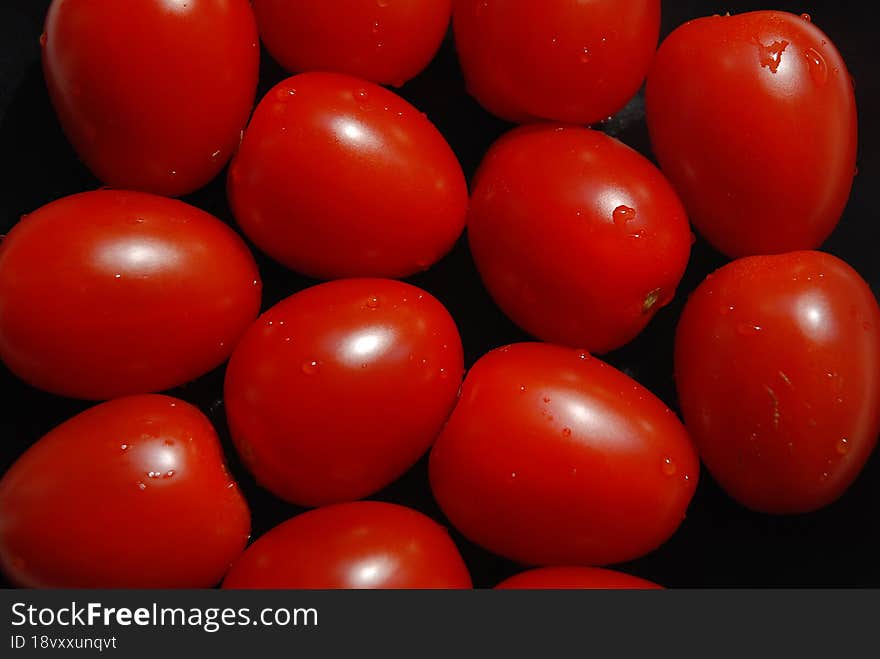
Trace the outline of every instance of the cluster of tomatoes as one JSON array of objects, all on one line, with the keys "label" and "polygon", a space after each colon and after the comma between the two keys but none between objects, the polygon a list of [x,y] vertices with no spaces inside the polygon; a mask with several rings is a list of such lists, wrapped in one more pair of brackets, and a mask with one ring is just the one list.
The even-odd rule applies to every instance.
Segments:
[{"label": "cluster of tomatoes", "polygon": [[[41,42],[46,83],[61,125],[80,158],[109,188],[58,199],[22,218],[0,247],[0,359],[24,382],[52,394],[102,402],[60,425],[33,445],[0,479],[0,569],[23,586],[305,588],[470,588],[469,571],[445,528],[413,508],[366,500],[397,479],[429,451],[430,489],[449,522],[474,544],[526,566],[546,566],[514,576],[503,587],[654,587],[653,583],[598,567],[637,559],[662,545],[683,521],[703,464],[731,497],[755,511],[784,514],[818,510],[837,499],[855,479],[874,448],[880,428],[880,310],[870,288],[846,262],[816,250],[841,218],[855,174],[857,126],[853,85],[839,52],[807,16],[768,11],[701,18],[679,27],[658,47],[660,0],[460,0],[293,2],[286,0],[141,0],[137,3],[53,0]],[[467,89],[487,111],[519,126],[493,144],[469,186],[455,153],[424,114],[383,85],[399,86],[428,66],[451,22]],[[466,374],[457,321],[432,294],[398,280],[428,269],[448,253],[466,228],[474,264],[499,309],[538,342],[505,345],[481,357]],[[705,279],[687,302],[675,336],[675,378],[684,423],[649,390],[597,357],[631,342],[673,298],[692,251],[692,227],[733,261]],[[195,406],[159,393],[193,380],[227,362],[223,401],[237,456],[262,487],[288,503],[310,508],[248,544],[252,520],[210,421]],[[293,271],[327,282],[294,293],[261,314],[262,278],[247,243],[220,219],[175,199],[207,184],[228,165],[226,192],[238,227],[254,247]],[[647,123],[659,168],[620,141],[587,127],[621,110],[645,82]],[[270,90],[254,108],[261,41],[291,76]]]}]

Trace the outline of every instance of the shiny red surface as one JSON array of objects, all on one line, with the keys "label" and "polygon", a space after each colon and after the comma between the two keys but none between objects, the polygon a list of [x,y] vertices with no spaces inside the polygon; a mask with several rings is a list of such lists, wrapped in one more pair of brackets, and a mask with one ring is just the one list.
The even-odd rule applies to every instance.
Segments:
[{"label": "shiny red surface", "polygon": [[35,444],[0,479],[0,569],[18,586],[46,588],[204,588],[216,585],[246,545],[250,528],[250,515],[247,504],[226,469],[216,433],[204,415],[187,403],[167,396],[147,395],[119,399],[93,407],[58,426]]},{"label": "shiny red surface", "polygon": [[570,0],[454,0],[453,22],[457,51],[468,90],[486,109],[502,118],[519,123],[543,119],[589,124],[604,120],[623,107],[638,90],[646,75],[657,44],[660,22],[660,0],[592,0],[588,2],[574,2]]},{"label": "shiny red surface", "polygon": [[710,243],[730,257],[784,252],[818,247],[837,225],[848,199],[856,166],[857,120],[853,86],[846,65],[834,45],[818,27],[794,14],[767,11],[696,19],[678,28],[661,44],[646,86],[647,119],[654,151],[665,173],[679,192],[695,227]]},{"label": "shiny red surface", "polygon": [[228,174],[228,193],[232,209],[241,228],[262,251],[296,271],[321,279],[361,276],[403,277],[428,268],[449,251],[464,228],[468,189],[458,160],[441,134],[424,115],[397,95],[379,86],[348,76],[325,73],[306,73],[285,80],[272,89],[259,104]]},{"label": "shiny red surface", "polygon": [[467,374],[459,403],[431,452],[430,481],[435,497],[452,524],[468,538],[492,552],[524,564],[545,565],[603,565],[637,558],[660,546],[676,530],[695,491],[699,473],[697,454],[677,416],[643,387],[619,371],[581,351],[545,344],[516,344],[489,352]]},{"label": "shiny red surface", "polygon": [[253,105],[258,76],[259,48],[256,24],[248,0],[138,0],[134,2],[107,2],[103,0],[54,0],[45,23],[43,61],[46,82],[59,119],[78,155],[99,179],[112,186],[174,196],[190,193],[206,184],[218,174],[234,152]]},{"label": "shiny red surface", "polygon": [[367,497],[390,483],[412,466],[436,438],[454,405],[463,373],[462,345],[455,322],[438,300],[416,287],[394,280],[362,279],[331,282],[301,291],[270,309],[248,330],[233,354],[226,374],[225,401],[231,433],[243,462],[262,485],[283,499],[303,505],[314,506]]},{"label": "shiny red surface", "polygon": [[425,68],[436,53],[446,33],[451,13],[451,0],[347,0],[292,2],[288,0],[254,0],[253,6],[263,41],[274,58],[290,72],[329,71],[345,73],[379,83],[400,86]]},{"label": "shiny red surface", "polygon": [[657,584],[640,578],[616,571],[601,568],[583,567],[550,567],[529,570],[515,575],[497,584],[496,589],[631,589],[663,589]]},{"label": "shiny red surface", "polygon": [[256,264],[243,241],[217,218],[181,202],[143,193],[103,190],[65,197],[36,210],[18,223],[0,245],[0,358],[17,375],[38,388],[76,398],[99,399],[164,390],[191,381],[226,361],[238,339],[260,311],[261,286]]},{"label": "shiny red surface", "polygon": [[471,580],[464,562],[445,529],[426,516],[414,510],[394,504],[365,501],[334,505],[306,512],[279,525],[258,539],[233,566],[223,584],[223,588],[256,589],[469,589]]},{"label": "shiny red surface", "polygon": [[676,335],[675,370],[680,403],[688,427],[710,472],[731,496],[752,509],[773,513],[797,513],[815,510],[836,500],[858,475],[875,445],[880,427],[880,311],[871,290],[855,271],[838,258],[819,252],[798,252],[784,255],[745,258],[729,264],[708,277],[692,295],[682,315]]},{"label": "shiny red surface", "polygon": [[475,175],[468,219],[468,235],[473,257],[486,286],[497,303],[517,325],[541,340],[581,347],[598,354],[630,342],[673,297],[690,255],[691,234],[684,210],[673,189],[649,161],[619,141],[587,128],[546,125],[517,128],[494,144]]}]

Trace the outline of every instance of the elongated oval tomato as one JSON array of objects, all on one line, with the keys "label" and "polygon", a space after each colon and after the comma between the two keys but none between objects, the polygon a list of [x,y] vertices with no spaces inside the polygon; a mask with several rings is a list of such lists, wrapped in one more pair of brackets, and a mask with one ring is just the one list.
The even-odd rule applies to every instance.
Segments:
[{"label": "elongated oval tomato", "polygon": [[174,196],[185,194],[203,186],[218,174],[237,146],[254,101],[258,73],[259,53],[256,24],[248,0],[138,0],[134,2],[108,2],[101,0],[54,0],[47,15],[43,44],[43,66],[50,95],[62,125],[79,156],[98,178],[112,186]]},{"label": "elongated oval tomato", "polygon": [[475,176],[468,220],[468,235],[474,260],[492,297],[518,326],[542,340],[581,347],[596,353],[606,352],[629,342],[644,328],[657,311],[671,300],[689,259],[691,235],[684,209],[670,185],[648,160],[613,138],[585,128],[546,125],[517,128],[493,145]]},{"label": "elongated oval tomato", "polygon": [[546,567],[521,572],[499,583],[496,589],[600,589],[663,589],[659,585],[644,579],[608,569],[589,567]]},{"label": "elongated oval tomato", "polygon": [[333,71],[349,74],[379,83],[400,86],[425,68],[439,48],[449,24],[451,12],[451,0],[337,0],[331,2],[292,2],[288,0],[254,0],[253,5],[262,38],[271,55],[290,72],[317,71]]},{"label": "elongated oval tomato", "polygon": [[664,171],[678,191],[698,231],[719,250],[732,257],[817,248],[836,226],[847,202],[855,170],[857,139],[857,114],[851,80],[842,57],[826,35],[808,20],[783,12],[763,11],[731,16],[716,16],[690,21],[676,30],[662,43],[648,78],[646,91],[647,117],[653,148]]},{"label": "elongated oval tomato", "polygon": [[364,501],[330,506],[301,514],[276,527],[257,540],[232,567],[223,584],[224,588],[247,589],[467,589],[472,586],[468,571],[456,547],[443,527],[417,511],[394,504]]},{"label": "elongated oval tomato", "polygon": [[453,24],[457,49],[468,89],[487,110],[505,119],[521,123],[540,119],[585,124],[595,123],[615,113],[637,92],[647,72],[657,45],[660,23],[660,0],[591,0],[587,2],[573,2],[569,0],[454,0]]},{"label": "elongated oval tomato", "polygon": [[837,499],[855,479],[875,446],[880,428],[880,311],[869,287],[847,264],[828,254],[808,251],[740,259],[711,274],[690,297],[678,326],[675,351],[676,383],[685,420],[708,469],[733,498],[751,509],[771,513],[799,513],[818,509]]},{"label": "elongated oval tomato", "polygon": [[15,374],[34,386],[58,394],[79,398],[99,399],[164,390],[188,382],[222,363],[260,310],[261,286],[256,264],[243,241],[226,225],[204,212],[181,202],[143,193],[106,190],[73,195],[51,203],[29,215],[13,228],[0,247],[0,357]]},{"label": "elongated oval tomato", "polygon": [[463,372],[462,346],[455,323],[440,302],[417,287],[391,280],[362,279],[331,282],[298,292],[269,310],[248,330],[230,360],[225,383],[225,402],[231,433],[243,461],[263,486],[287,501],[312,506],[363,498],[385,487],[415,463],[435,439],[453,407]]},{"label": "elongated oval tomato", "polygon": [[256,110],[229,173],[228,188],[231,206],[242,229],[268,255],[295,270],[322,279],[361,276],[403,277],[425,269],[447,253],[463,230],[467,205],[467,188],[462,170],[452,150],[434,126],[410,104],[382,87],[352,77],[326,73],[305,73],[282,82],[267,94]]},{"label": "elongated oval tomato", "polygon": [[634,559],[660,546],[680,525],[697,483],[700,463],[683,426],[667,407],[636,382],[587,353],[548,344],[516,344],[491,352],[479,360],[466,377],[458,405],[434,446],[430,459],[430,481],[436,499],[454,526],[474,542],[495,553],[528,565],[601,565]]},{"label": "elongated oval tomato", "polygon": [[0,480],[0,568],[15,583],[23,587],[60,588],[206,588],[217,584],[248,542],[250,519],[249,508],[226,470],[217,436],[206,417],[188,403],[164,396],[142,395],[105,402],[76,416],[51,431],[29,449]]}]

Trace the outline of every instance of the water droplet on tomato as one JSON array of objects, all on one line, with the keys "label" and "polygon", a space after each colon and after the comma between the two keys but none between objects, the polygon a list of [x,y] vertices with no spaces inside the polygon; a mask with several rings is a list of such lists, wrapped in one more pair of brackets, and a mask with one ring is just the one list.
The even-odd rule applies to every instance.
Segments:
[{"label": "water droplet on tomato", "polygon": [[371,309],[377,309],[380,305],[379,299],[375,296],[370,296],[366,302],[366,306]]},{"label": "water droplet on tomato", "polygon": [[752,335],[762,331],[763,328],[760,326],[752,323],[742,322],[737,325],[737,331],[740,335],[745,336]]},{"label": "water droplet on tomato", "polygon": [[669,457],[665,457],[661,464],[661,468],[662,472],[665,476],[670,477],[676,474],[677,470],[677,466],[673,460]]},{"label": "water droplet on tomato", "polygon": [[583,64],[589,63],[591,59],[591,55],[588,48],[585,45],[579,55],[580,62]]},{"label": "water droplet on tomato", "polygon": [[636,217],[636,210],[626,205],[620,205],[615,208],[612,215],[613,221],[616,226],[620,228],[625,228],[627,223],[635,219]]},{"label": "water droplet on tomato", "polygon": [[808,13],[801,13],[800,18],[807,22],[811,22],[811,15]]},{"label": "water droplet on tomato", "polygon": [[837,454],[844,455],[848,453],[850,448],[848,438],[844,437],[837,442],[836,447]]},{"label": "water droplet on tomato", "polygon": [[822,86],[827,82],[828,74],[827,64],[823,56],[814,48],[810,48],[805,52],[805,56],[808,62],[811,77],[818,86]]},{"label": "water droplet on tomato", "polygon": [[567,438],[572,436],[571,435],[572,433],[571,429],[566,427],[567,428],[563,428],[562,433],[563,436]]},{"label": "water droplet on tomato", "polygon": [[301,369],[303,373],[308,376],[313,376],[318,372],[319,368],[319,362],[316,360],[307,361],[302,363]]},{"label": "water droplet on tomato", "polygon": [[39,42],[41,47],[45,47],[47,42],[47,33],[44,31],[41,35],[39,39]]}]

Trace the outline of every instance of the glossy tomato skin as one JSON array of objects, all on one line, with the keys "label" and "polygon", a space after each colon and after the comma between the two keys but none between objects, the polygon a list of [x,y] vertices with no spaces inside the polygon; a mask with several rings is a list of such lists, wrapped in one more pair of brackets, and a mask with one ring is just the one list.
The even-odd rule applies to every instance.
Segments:
[{"label": "glossy tomato skin", "polygon": [[617,112],[635,95],[645,78],[657,45],[660,23],[660,0],[598,0],[577,3],[566,0],[519,0],[515,2],[476,0],[454,0],[453,23],[457,50],[469,92],[488,110],[501,118],[518,123],[540,120],[551,120],[582,124],[598,122]]},{"label": "glossy tomato skin", "polygon": [[694,492],[700,470],[696,454],[682,424],[668,408],[634,380],[584,352],[558,346],[526,343],[499,348],[480,359],[466,376],[458,405],[431,452],[429,468],[433,494],[452,524],[468,538],[492,552],[526,565],[603,565],[637,558],[660,546],[679,526]]},{"label": "glossy tomato skin", "polygon": [[753,510],[771,513],[802,513],[820,508],[836,500],[855,479],[876,444],[880,422],[880,312],[870,288],[846,263],[826,253],[808,251],[746,258],[730,263],[707,278],[689,299],[678,326],[675,350],[675,369],[678,394],[686,423],[709,471],[733,498]]},{"label": "glossy tomato skin", "polygon": [[237,340],[259,313],[261,285],[257,267],[245,244],[231,229],[209,214],[178,201],[138,192],[103,190],[74,195],[52,202],[20,220],[0,246],[0,357],[13,372],[33,386],[61,395],[95,400],[164,390],[193,380],[225,361]]},{"label": "glossy tomato skin", "polygon": [[272,56],[289,72],[330,71],[344,73],[382,84],[400,86],[423,70],[437,52],[446,33],[451,13],[451,0],[336,0],[332,2],[291,2],[287,0],[254,0],[253,5],[262,39]]},{"label": "glossy tomato skin", "polygon": [[672,299],[690,255],[691,235],[685,212],[673,189],[648,160],[615,139],[590,129],[567,126],[546,125],[521,127],[501,138],[490,150],[475,176],[468,220],[468,235],[474,260],[491,295],[510,318],[523,329],[542,340],[581,347],[595,353],[607,352],[628,342],[642,330],[657,311]]},{"label": "glossy tomato skin", "polygon": [[250,528],[250,512],[234,481],[227,473],[217,435],[205,416],[185,402],[164,396],[142,395],[114,400],[92,408],[59,425],[35,444],[0,479],[0,567],[13,583],[25,587],[48,588],[206,588],[217,584],[246,545]]},{"label": "glossy tomato skin", "polygon": [[379,86],[348,76],[326,73],[304,73],[280,83],[260,102],[229,171],[228,190],[232,209],[242,229],[266,254],[297,271],[321,279],[363,276],[402,277],[426,269],[449,251],[463,229],[467,206],[467,187],[460,165],[446,141],[425,116],[395,94]]},{"label": "glossy tomato skin", "polygon": [[259,64],[259,46],[255,19],[247,0],[229,0],[106,2],[99,0],[54,0],[47,15],[43,44],[43,66],[49,93],[62,125],[78,155],[97,177],[111,186],[175,196],[195,191],[217,176],[232,154],[254,103]]},{"label": "glossy tomato skin", "polygon": [[438,300],[414,286],[391,280],[363,279],[331,282],[300,291],[269,310],[248,330],[232,357],[226,374],[225,401],[231,433],[242,459],[261,484],[281,498],[300,505],[315,506],[364,498],[389,484],[412,466],[433,442],[454,406],[463,371],[462,345],[455,323]]},{"label": "glossy tomato skin", "polygon": [[444,528],[419,512],[396,504],[363,501],[333,505],[306,512],[279,525],[257,540],[233,566],[224,581],[223,587],[233,589],[470,589],[472,584],[468,571],[455,545]]},{"label": "glossy tomato skin", "polygon": [[671,34],[660,47],[646,86],[647,119],[654,151],[665,173],[679,192],[695,226],[710,243],[730,257],[774,253],[815,248],[821,244],[839,221],[850,192],[856,164],[857,120],[853,87],[844,61],[832,42],[814,24],[790,13],[763,11],[733,16],[718,16],[690,21]]},{"label": "glossy tomato skin", "polygon": [[548,567],[529,570],[517,574],[499,583],[495,589],[524,589],[528,590],[543,589],[564,590],[575,589],[637,589],[641,590],[662,589],[658,584],[627,574],[607,569],[591,567]]}]

